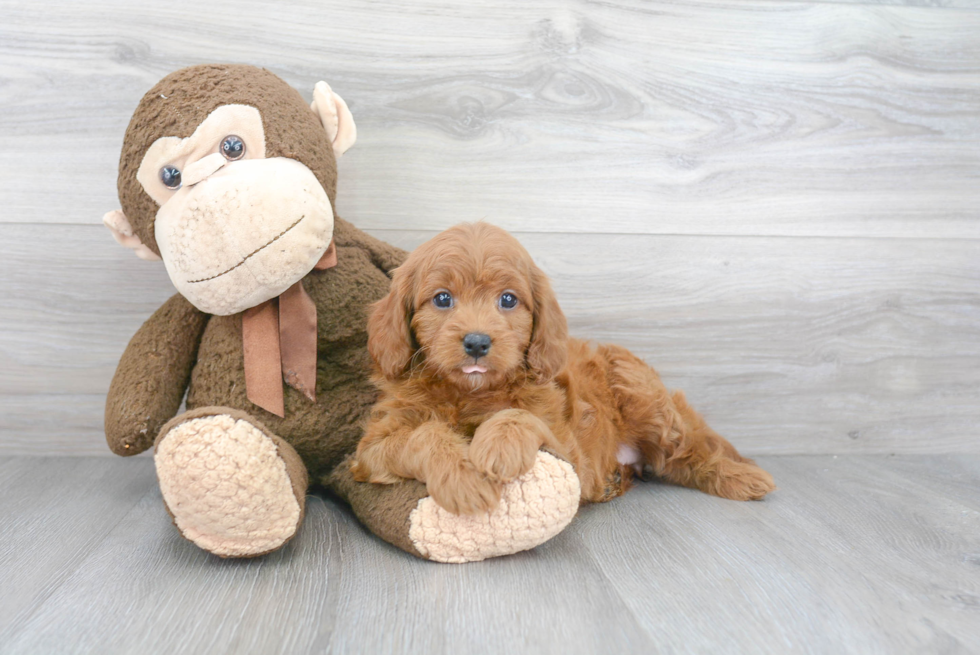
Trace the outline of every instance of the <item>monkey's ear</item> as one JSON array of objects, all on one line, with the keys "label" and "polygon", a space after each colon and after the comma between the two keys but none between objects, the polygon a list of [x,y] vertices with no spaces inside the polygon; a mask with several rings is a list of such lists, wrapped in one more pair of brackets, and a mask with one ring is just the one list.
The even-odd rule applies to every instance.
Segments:
[{"label": "monkey's ear", "polygon": [[356,140],[356,127],[351,113],[344,100],[332,90],[326,82],[320,81],[315,85],[311,107],[318,117],[333,145],[334,153],[338,157],[351,147]]},{"label": "monkey's ear", "polygon": [[148,248],[133,231],[128,220],[121,210],[114,210],[104,214],[103,223],[111,232],[116,241],[122,245],[133,250],[139,258],[149,261],[160,261],[161,257]]}]

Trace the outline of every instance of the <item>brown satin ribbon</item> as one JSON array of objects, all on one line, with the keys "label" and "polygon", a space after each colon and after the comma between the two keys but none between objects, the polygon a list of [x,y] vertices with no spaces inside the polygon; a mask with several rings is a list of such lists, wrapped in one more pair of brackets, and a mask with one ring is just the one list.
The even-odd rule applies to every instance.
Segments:
[{"label": "brown satin ribbon", "polygon": [[[244,311],[242,324],[246,393],[251,402],[280,417],[284,417],[284,401],[283,382],[303,393],[311,401],[315,401],[317,353],[317,317],[315,304],[303,287],[302,281],[298,281],[279,296]],[[314,270],[324,270],[337,265],[336,247],[332,241],[327,250],[315,266]]]}]

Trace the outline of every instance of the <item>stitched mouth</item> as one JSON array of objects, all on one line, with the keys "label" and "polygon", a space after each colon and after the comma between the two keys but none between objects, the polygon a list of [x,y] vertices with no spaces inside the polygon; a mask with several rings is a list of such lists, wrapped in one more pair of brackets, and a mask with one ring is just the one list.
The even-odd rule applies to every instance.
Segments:
[{"label": "stitched mouth", "polygon": [[244,257],[241,261],[224,271],[215,275],[209,277],[196,280],[192,280],[188,282],[190,284],[203,282],[212,280],[222,276],[236,269],[245,263],[249,259],[278,240],[295,227],[305,218],[305,214],[296,221],[265,244],[261,246]]}]

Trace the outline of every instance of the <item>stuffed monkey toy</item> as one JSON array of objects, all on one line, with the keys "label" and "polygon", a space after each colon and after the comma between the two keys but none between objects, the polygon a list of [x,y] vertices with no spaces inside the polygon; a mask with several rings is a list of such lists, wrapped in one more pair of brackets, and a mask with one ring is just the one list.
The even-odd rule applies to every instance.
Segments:
[{"label": "stuffed monkey toy", "polygon": [[[451,562],[475,561],[531,548],[554,536],[568,524],[579,506],[579,482],[570,465],[542,451],[533,470],[506,487],[499,508],[485,516],[455,516],[434,503],[422,482],[408,480],[388,485],[354,482],[348,466],[376,397],[367,350],[366,307],[387,294],[391,271],[403,261],[405,252],[369,236],[335,215],[336,158],[354,143],[357,132],[348,106],[322,81],[315,86],[312,105],[284,81],[265,70],[243,65],[200,65],[167,75],[143,97],[128,126],[120,158],[118,189],[122,210],[109,212],[103,220],[118,241],[146,260],[161,260],[178,292],[153,314],[132,338],[120,361],[108,393],[105,414],[106,440],[114,453],[131,457],[154,446],[154,462],[166,507],[180,533],[196,545],[221,557],[252,557],[278,550],[296,534],[302,522],[308,486],[325,487],[349,503],[359,520],[381,538],[418,557]],[[186,412],[177,415],[186,395]]]}]

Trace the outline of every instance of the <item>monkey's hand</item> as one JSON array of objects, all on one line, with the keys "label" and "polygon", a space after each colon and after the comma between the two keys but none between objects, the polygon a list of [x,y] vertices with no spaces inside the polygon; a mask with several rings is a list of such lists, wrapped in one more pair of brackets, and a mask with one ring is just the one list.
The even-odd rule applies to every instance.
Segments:
[{"label": "monkey's hand", "polygon": [[115,454],[126,456],[140,454],[152,445],[161,427],[176,414],[188,385],[203,331],[209,317],[195,308],[178,293],[165,302],[141,327],[133,337],[122,356],[109,389],[105,412],[105,428],[108,445]]}]

